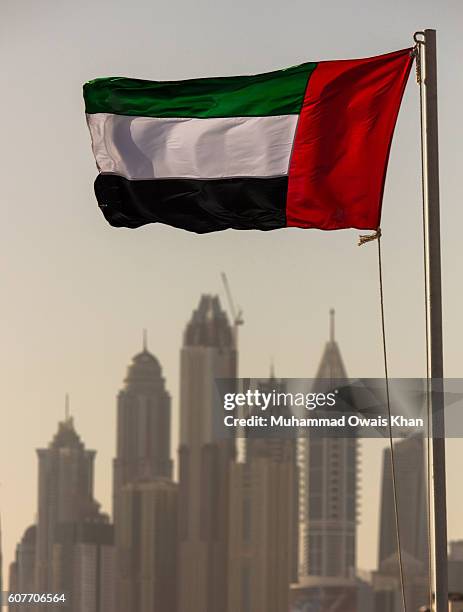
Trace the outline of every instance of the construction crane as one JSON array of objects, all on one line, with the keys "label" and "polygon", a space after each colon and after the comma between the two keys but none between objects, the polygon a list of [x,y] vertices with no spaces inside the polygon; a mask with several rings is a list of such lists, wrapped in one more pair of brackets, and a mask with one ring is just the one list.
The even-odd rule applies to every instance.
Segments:
[{"label": "construction crane", "polygon": [[235,347],[237,347],[238,335],[238,326],[243,325],[244,321],[242,315],[242,311],[240,308],[236,311],[234,303],[226,274],[222,271],[221,276],[222,280],[225,290],[230,311],[232,318],[234,335]]}]

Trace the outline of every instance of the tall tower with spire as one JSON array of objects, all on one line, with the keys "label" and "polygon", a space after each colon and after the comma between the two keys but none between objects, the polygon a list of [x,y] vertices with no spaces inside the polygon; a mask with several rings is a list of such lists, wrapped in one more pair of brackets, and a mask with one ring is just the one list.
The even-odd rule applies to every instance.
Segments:
[{"label": "tall tower with spire", "polygon": [[237,378],[237,353],[233,331],[216,295],[203,295],[185,330],[181,359],[180,416],[179,481],[179,560],[180,566],[179,589],[179,612],[227,612],[228,555],[229,551],[229,487],[231,466],[235,458],[235,440],[231,438],[221,438],[214,429],[214,411],[218,409],[215,400],[215,380],[221,378]]},{"label": "tall tower with spire", "polygon": [[149,612],[160,610],[176,612],[177,573],[177,486],[172,480],[171,437],[171,400],[166,388],[159,360],[148,350],[147,333],[144,329],[142,351],[133,357],[117,401],[117,448],[114,463],[114,487],[113,491],[117,578],[117,598],[116,609],[122,612]]},{"label": "tall tower with spire", "polygon": [[114,513],[117,517],[117,495],[121,488],[128,483],[151,481],[157,478],[171,479],[172,475],[171,442],[171,398],[166,388],[159,360],[148,350],[147,333],[144,329],[142,351],[135,355],[128,368],[123,388],[119,393],[117,401],[117,427],[116,456],[114,460]]},{"label": "tall tower with spire", "polygon": [[[307,574],[313,577],[334,578],[348,578],[354,575],[356,564],[358,441],[354,438],[342,438],[335,436],[322,437],[318,434],[311,435],[309,430],[306,451],[305,513],[306,541],[305,557]],[[331,391],[341,379],[347,379],[346,371],[335,335],[335,312],[331,309],[330,316],[329,335],[316,376],[314,391]]]},{"label": "tall tower with spire", "polygon": [[93,476],[95,451],[86,449],[75,430],[73,418],[69,413],[69,402],[67,398],[65,419],[59,423],[57,432],[48,447],[37,450],[39,464],[38,469],[38,512],[36,550],[36,588],[42,592],[49,592],[53,587],[52,555],[59,525],[69,523],[78,523],[98,515],[98,506],[93,497]]}]

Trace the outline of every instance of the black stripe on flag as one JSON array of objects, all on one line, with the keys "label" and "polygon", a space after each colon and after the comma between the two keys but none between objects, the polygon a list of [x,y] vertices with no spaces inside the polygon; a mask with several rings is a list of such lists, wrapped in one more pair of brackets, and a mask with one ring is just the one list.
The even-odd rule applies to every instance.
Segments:
[{"label": "black stripe on flag", "polygon": [[288,182],[288,176],[264,178],[182,179],[129,180],[118,175],[108,174],[100,174],[95,181],[95,193],[100,207],[107,220],[112,226],[134,228],[150,223],[161,223],[198,233],[205,233],[229,228],[238,229],[246,229],[271,230],[286,227],[286,198]]}]

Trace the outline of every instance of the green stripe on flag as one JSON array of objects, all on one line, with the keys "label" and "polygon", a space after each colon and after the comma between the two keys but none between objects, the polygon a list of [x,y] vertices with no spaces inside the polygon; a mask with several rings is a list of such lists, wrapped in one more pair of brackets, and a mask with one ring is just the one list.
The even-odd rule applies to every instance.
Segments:
[{"label": "green stripe on flag", "polygon": [[298,114],[301,108],[308,79],[316,67],[317,63],[306,63],[286,69],[257,75],[192,79],[193,80],[159,82],[118,77],[100,78],[84,84],[84,95],[87,114],[108,113],[123,115],[168,118],[203,118],[268,116]]}]

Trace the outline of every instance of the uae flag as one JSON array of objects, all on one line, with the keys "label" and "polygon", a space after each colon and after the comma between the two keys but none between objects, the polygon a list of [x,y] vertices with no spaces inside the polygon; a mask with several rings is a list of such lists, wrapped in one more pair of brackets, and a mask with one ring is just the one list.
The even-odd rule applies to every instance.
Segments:
[{"label": "uae flag", "polygon": [[404,90],[413,60],[412,49],[407,49],[368,59],[312,62],[273,72],[248,76],[222,77],[163,82],[115,77],[97,79],[84,84],[86,114],[99,174],[95,182],[95,193],[102,212],[111,225],[134,228],[145,224],[158,222],[200,233],[222,230],[227,228],[271,230],[288,226],[329,230],[347,228],[376,230],[379,226],[387,165],[393,133]]}]

